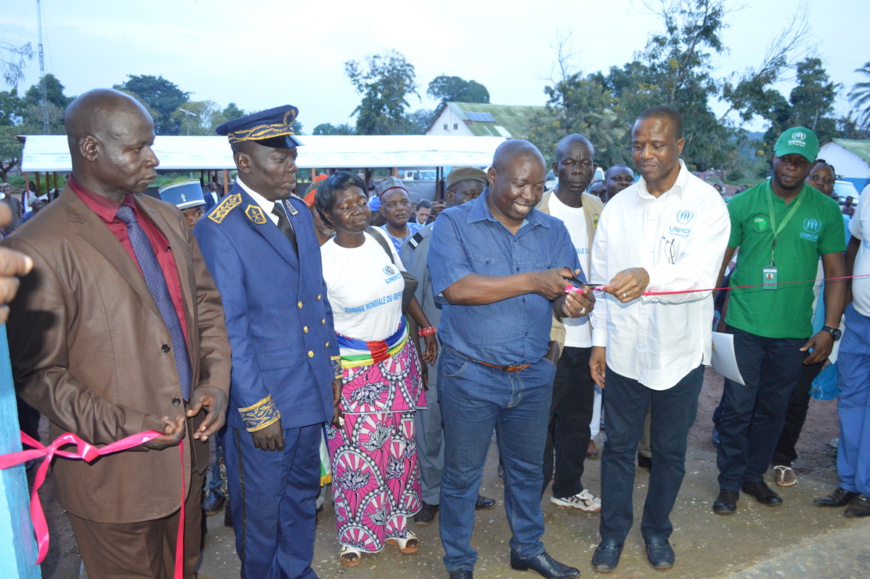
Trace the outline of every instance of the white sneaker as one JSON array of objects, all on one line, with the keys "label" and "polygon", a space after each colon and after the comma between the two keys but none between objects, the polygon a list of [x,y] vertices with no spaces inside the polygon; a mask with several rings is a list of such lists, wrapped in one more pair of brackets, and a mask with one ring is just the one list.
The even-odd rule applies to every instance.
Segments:
[{"label": "white sneaker", "polygon": [[601,503],[600,499],[591,494],[588,490],[584,489],[583,491],[570,497],[562,498],[551,496],[550,502],[558,506],[569,507],[588,512],[599,512],[601,508]]}]

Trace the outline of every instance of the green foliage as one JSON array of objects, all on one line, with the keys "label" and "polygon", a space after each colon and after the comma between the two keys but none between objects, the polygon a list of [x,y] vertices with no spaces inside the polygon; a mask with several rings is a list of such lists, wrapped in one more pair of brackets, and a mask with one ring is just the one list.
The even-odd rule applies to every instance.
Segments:
[{"label": "green foliage", "polygon": [[408,99],[409,95],[417,95],[415,69],[402,54],[393,49],[382,54],[367,57],[365,64],[353,60],[345,62],[345,71],[355,90],[362,98],[361,104],[351,113],[357,117],[356,134],[365,135],[379,135],[402,134],[408,130],[408,120],[405,115],[405,109],[410,106]]},{"label": "green foliage", "polygon": [[241,109],[234,102],[230,102],[223,110],[221,114],[225,121],[229,121],[237,119],[243,117],[246,113]]},{"label": "green foliage", "polygon": [[23,112],[23,104],[17,93],[17,91],[14,87],[11,91],[0,91],[0,126],[11,126],[21,123]]},{"label": "green foliage", "polygon": [[[856,83],[848,94],[850,102],[858,109],[855,123],[858,127],[866,130],[870,130],[870,80]],[[860,68],[854,71],[870,77],[870,60]]]},{"label": "green foliage", "polygon": [[179,106],[170,116],[171,120],[179,126],[182,135],[215,135],[214,129],[226,120],[218,104],[212,101],[188,101]]},{"label": "green foliage", "polygon": [[43,86],[45,87],[46,98],[47,102],[64,111],[68,105],[74,100],[74,97],[67,97],[64,93],[65,87],[55,76],[49,73],[44,76],[40,81],[29,88],[23,97],[27,104],[34,105],[38,105],[42,102]]},{"label": "green foliage", "polygon": [[546,111],[534,113],[530,123],[529,138],[552,161],[558,140],[570,133],[584,134],[594,144],[596,161],[605,168],[618,163],[626,163],[630,158],[628,151],[628,129],[626,124],[613,109],[615,102],[599,79],[593,77],[583,78],[579,72],[544,89],[548,99]]},{"label": "green foliage", "polygon": [[836,135],[836,121],[831,115],[834,109],[834,103],[841,85],[831,82],[819,58],[810,57],[798,63],[796,68],[798,82],[790,94],[790,102],[792,106],[791,125],[800,125],[809,128],[815,132],[821,144],[828,142]]},{"label": "green foliage", "polygon": [[155,125],[155,130],[158,135],[177,135],[182,134],[180,119],[172,114],[185,104],[190,93],[181,91],[179,87],[161,76],[157,77],[149,75],[128,75],[128,79],[123,83],[114,86],[113,88],[129,93],[140,101],[151,112]]},{"label": "green foliage", "polygon": [[429,83],[427,93],[434,98],[439,99],[443,102],[448,102],[489,103],[491,99],[489,93],[485,86],[473,80],[467,81],[457,76],[440,75],[434,79]]},{"label": "green foliage", "polygon": [[339,125],[333,125],[330,123],[323,123],[316,126],[313,130],[313,135],[351,135],[355,134],[354,128],[346,123]]},{"label": "green foliage", "polygon": [[420,109],[406,116],[406,127],[405,134],[414,135],[423,135],[434,120],[437,112],[434,110]]}]

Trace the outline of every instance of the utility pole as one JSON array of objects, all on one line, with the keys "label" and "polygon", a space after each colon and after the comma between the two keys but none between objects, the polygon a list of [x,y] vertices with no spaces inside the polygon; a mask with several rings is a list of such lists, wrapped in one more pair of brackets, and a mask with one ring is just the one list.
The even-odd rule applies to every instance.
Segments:
[{"label": "utility pole", "polygon": [[49,126],[48,111],[47,92],[47,88],[45,80],[44,54],[42,34],[41,11],[41,0],[36,0],[37,8],[38,32],[38,52],[40,71],[41,99],[41,104],[43,120],[43,130],[46,135],[50,134]]}]

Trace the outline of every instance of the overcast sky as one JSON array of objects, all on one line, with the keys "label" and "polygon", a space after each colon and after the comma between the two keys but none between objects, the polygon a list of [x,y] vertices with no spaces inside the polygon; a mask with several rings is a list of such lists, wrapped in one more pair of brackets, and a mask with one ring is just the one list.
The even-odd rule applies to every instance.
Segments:
[{"label": "overcast sky", "polygon": [[[556,61],[555,38],[559,32],[570,33],[575,67],[586,73],[623,65],[644,47],[651,33],[661,31],[661,22],[637,0],[535,0],[529,3],[482,0],[331,2],[322,1],[292,2],[277,0],[151,0],[143,3],[114,0],[42,0],[45,70],[65,84],[67,96],[123,82],[128,74],[162,75],[191,94],[191,100],[213,100],[222,107],[233,101],[247,112],[289,103],[297,106],[306,133],[322,122],[354,124],[350,116],[359,101],[345,75],[343,63],[390,49],[399,50],[416,69],[420,99],[411,98],[411,110],[436,106],[425,94],[429,81],[443,73],[484,83],[494,104],[541,105],[547,100],[543,91]],[[866,41],[870,24],[870,3],[866,0],[814,0],[808,8],[812,36],[808,48],[822,59],[831,79],[845,85],[837,104],[838,115],[850,110],[845,95],[861,77],[853,72],[870,59]],[[723,37],[729,53],[714,60],[719,78],[759,64],[770,41],[788,25],[798,4],[793,0],[749,0],[732,4],[745,6],[729,14]],[[0,40],[14,44],[38,43],[36,0],[0,0]],[[39,65],[36,56],[28,65],[22,91],[39,80]],[[787,95],[790,85],[780,85]]]}]

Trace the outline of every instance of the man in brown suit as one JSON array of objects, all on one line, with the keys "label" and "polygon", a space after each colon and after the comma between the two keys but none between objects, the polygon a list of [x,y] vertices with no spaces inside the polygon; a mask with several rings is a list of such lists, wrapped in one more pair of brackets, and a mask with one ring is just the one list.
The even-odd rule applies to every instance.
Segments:
[{"label": "man in brown suit", "polygon": [[81,95],[66,109],[65,120],[74,173],[57,201],[49,205],[35,221],[2,242],[33,258],[33,271],[23,279],[8,320],[10,348],[17,393],[49,419],[51,440],[67,430],[99,446],[148,429],[164,433],[141,447],[100,458],[92,464],[59,458],[54,465],[54,487],[61,506],[67,510],[89,577],[172,577],[180,507],[181,476],[185,482],[184,576],[193,576],[200,548],[201,490],[208,457],[207,439],[224,425],[230,369],[230,354],[220,298],[190,229],[181,213],[174,206],[140,194],[155,179],[158,160],[151,149],[154,138],[153,120],[135,99],[114,90],[97,89]]}]

